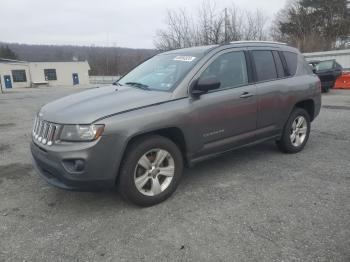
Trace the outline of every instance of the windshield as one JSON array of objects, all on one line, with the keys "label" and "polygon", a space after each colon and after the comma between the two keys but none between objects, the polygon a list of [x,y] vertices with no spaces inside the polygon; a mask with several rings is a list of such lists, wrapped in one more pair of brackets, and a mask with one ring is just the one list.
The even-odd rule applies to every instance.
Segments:
[{"label": "windshield", "polygon": [[131,71],[117,82],[122,85],[134,86],[134,87],[152,90],[169,91],[176,87],[179,81],[181,81],[184,77],[194,66],[199,59],[198,57],[185,55],[173,54],[161,54],[154,57],[141,64]]},{"label": "windshield", "polygon": [[334,62],[335,61],[332,60],[328,61],[323,61],[317,64],[316,66],[316,70],[319,71],[329,70],[333,68]]}]

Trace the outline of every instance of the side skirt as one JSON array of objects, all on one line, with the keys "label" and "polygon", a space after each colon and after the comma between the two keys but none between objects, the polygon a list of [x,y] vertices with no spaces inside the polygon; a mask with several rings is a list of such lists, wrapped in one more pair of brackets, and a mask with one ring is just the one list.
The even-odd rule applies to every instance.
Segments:
[{"label": "side skirt", "polygon": [[192,167],[198,163],[204,161],[208,159],[215,158],[224,154],[230,152],[243,148],[249,147],[268,141],[272,140],[276,140],[280,138],[280,135],[275,135],[270,137],[269,137],[258,140],[255,141],[247,144],[231,148],[231,149],[220,152],[204,155],[197,158],[189,159],[187,162],[189,167]]}]

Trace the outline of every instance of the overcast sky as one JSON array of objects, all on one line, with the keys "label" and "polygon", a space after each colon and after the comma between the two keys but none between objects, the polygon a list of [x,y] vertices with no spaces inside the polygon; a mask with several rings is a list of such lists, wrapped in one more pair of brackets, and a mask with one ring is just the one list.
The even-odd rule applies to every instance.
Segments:
[{"label": "overcast sky", "polygon": [[[0,42],[13,42],[43,44],[63,44],[80,45],[117,46],[137,48],[153,48],[153,42],[157,29],[163,28],[167,9],[185,8],[194,14],[203,0],[87,0],[1,0],[0,31]],[[285,0],[216,0],[217,8],[223,8],[233,3],[241,9],[254,11],[256,7],[272,18],[274,13],[284,6]]]}]

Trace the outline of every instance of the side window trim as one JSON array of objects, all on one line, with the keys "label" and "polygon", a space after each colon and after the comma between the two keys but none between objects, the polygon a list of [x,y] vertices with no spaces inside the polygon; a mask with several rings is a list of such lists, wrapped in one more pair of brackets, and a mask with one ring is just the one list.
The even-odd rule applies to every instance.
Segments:
[{"label": "side window trim", "polygon": [[291,74],[287,64],[286,59],[284,55],[283,51],[278,51],[278,53],[280,57],[284,68],[286,78],[287,77],[291,77]]},{"label": "side window trim", "polygon": [[[286,77],[285,72],[283,64],[279,54],[278,51],[274,50],[272,50],[272,52],[274,59],[277,75],[277,79],[282,79]],[[283,66],[281,67],[283,72],[281,76],[281,74],[280,69],[278,65],[279,64],[278,61],[280,61],[280,64]]]},{"label": "side window trim", "polygon": [[254,62],[250,51],[248,50],[244,50],[245,57],[246,61],[247,72],[248,76],[248,84],[252,84],[256,82],[256,71]]}]

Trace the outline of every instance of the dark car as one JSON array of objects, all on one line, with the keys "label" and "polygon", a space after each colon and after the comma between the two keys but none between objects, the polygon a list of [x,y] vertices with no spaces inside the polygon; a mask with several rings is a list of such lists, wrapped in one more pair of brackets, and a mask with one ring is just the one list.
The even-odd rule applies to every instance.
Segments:
[{"label": "dark car", "polygon": [[341,75],[342,75],[342,71],[343,69],[341,65],[334,60],[327,60],[325,61],[309,61],[309,65],[313,68],[313,72],[318,75],[321,81],[322,91],[325,92],[329,92],[330,89],[333,88],[337,78]]},{"label": "dark car", "polygon": [[38,113],[34,124],[31,150],[38,172],[49,183],[61,188],[73,190],[92,190],[117,186],[122,196],[138,205],[147,206],[159,203],[169,197],[176,189],[180,181],[184,165],[189,167],[198,162],[228,151],[270,140],[275,141],[283,152],[296,153],[302,150],[307,142],[310,133],[311,123],[319,113],[321,105],[320,83],[298,50],[281,43],[261,42],[235,42],[230,44],[199,47],[170,51],[157,55],[141,64],[119,80],[116,85],[93,89],[56,100],[42,107]]}]

